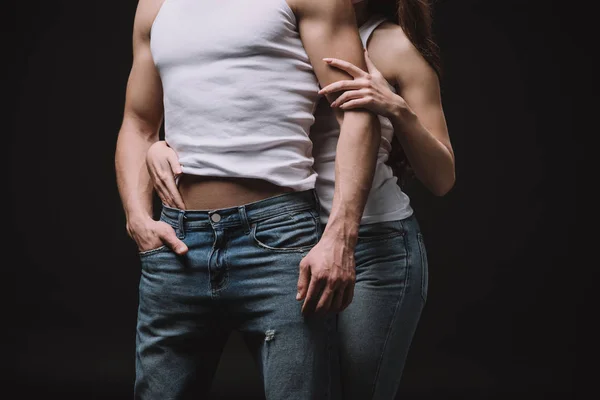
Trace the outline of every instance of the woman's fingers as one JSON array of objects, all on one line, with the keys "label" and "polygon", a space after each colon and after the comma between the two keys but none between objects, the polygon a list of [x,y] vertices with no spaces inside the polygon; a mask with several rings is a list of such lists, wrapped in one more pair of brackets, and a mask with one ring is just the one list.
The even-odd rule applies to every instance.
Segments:
[{"label": "woman's fingers", "polygon": [[369,93],[366,89],[363,89],[359,90],[350,90],[345,92],[341,95],[333,102],[332,101],[331,107],[337,107],[346,102],[350,100],[359,98],[367,96]]},{"label": "woman's fingers", "polygon": [[173,175],[179,175],[182,173],[182,169],[177,156],[175,152],[171,150],[169,152],[167,156],[167,160],[170,166]]},{"label": "woman's fingers", "polygon": [[369,73],[373,74],[374,73],[379,72],[378,70],[373,63],[368,55],[368,52],[366,48],[365,50],[365,54],[364,52],[366,64],[368,69]]},{"label": "woman's fingers", "polygon": [[167,205],[174,208],[185,209],[185,206],[176,184],[173,165],[168,156],[167,158],[162,160],[158,169],[155,180],[155,185],[159,187],[162,198],[167,201]]},{"label": "woman's fingers", "polygon": [[360,79],[355,80],[345,80],[334,82],[326,86],[319,91],[319,93],[324,95],[341,91],[348,90],[354,90],[368,87],[368,83]]},{"label": "woman's fingers", "polygon": [[344,71],[348,73],[355,78],[362,77],[368,73],[353,64],[349,62],[342,60],[334,58],[323,58],[324,61],[331,66],[335,67]]},{"label": "woman's fingers", "polygon": [[180,193],[178,190],[174,177],[173,179],[169,179],[164,182],[166,190],[169,196],[172,200],[174,207],[181,210],[185,210],[185,205],[182,198]]},{"label": "woman's fingers", "polygon": [[339,108],[340,108],[344,110],[360,108],[369,108],[367,107],[370,103],[370,99],[363,97],[357,99],[351,100],[340,105]]}]

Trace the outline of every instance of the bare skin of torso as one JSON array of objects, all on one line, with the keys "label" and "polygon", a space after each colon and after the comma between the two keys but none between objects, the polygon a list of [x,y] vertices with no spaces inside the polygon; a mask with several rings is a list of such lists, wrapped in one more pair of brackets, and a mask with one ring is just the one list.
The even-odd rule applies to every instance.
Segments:
[{"label": "bare skin of torso", "polygon": [[228,208],[250,203],[293,191],[291,188],[281,187],[261,179],[237,178],[226,178],[208,177],[189,175],[184,174],[180,176],[178,188],[184,202],[187,210],[210,210]]}]

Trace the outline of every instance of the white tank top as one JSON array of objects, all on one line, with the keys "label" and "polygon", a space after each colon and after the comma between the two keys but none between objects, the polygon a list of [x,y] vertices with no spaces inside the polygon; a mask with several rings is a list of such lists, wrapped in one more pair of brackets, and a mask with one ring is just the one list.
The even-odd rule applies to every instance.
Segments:
[{"label": "white tank top", "polygon": [[[394,132],[391,122],[386,118],[379,116],[382,137],[371,191],[366,204],[361,223],[366,224],[404,219],[408,217],[413,213],[408,196],[401,189],[397,184],[397,178],[393,174],[392,169],[385,163],[388,159]],[[311,131],[310,136],[314,144],[313,153],[314,161],[314,168],[317,173],[316,190],[320,200],[322,222],[326,223],[331,210],[334,191],[336,149],[340,131],[339,125],[326,99],[322,98],[319,102],[315,113],[316,119]],[[386,19],[377,17],[373,17],[363,24],[358,30],[365,48],[372,33]],[[391,90],[395,92],[394,88],[390,85]]]},{"label": "white tank top", "polygon": [[165,141],[177,152],[184,173],[204,176],[257,178],[297,190],[314,189],[316,174],[313,169],[312,144],[308,134],[314,119],[313,114],[318,96],[318,82],[299,36],[295,16],[285,0],[165,0],[151,28],[151,52],[162,81],[165,118]]}]

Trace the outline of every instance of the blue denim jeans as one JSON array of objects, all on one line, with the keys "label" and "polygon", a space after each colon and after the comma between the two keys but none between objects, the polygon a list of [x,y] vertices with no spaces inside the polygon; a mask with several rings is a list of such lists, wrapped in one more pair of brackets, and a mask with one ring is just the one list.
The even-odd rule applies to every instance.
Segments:
[{"label": "blue denim jeans", "polygon": [[427,258],[421,232],[416,218],[412,216],[403,220],[361,225],[355,254],[356,260],[356,282],[353,300],[349,307],[339,314],[337,327],[343,400],[393,400],[398,388],[408,351],[427,296],[428,275]]},{"label": "blue denim jeans", "polygon": [[331,378],[332,348],[335,317],[302,317],[301,303],[295,299],[300,261],[317,242],[321,231],[313,190],[286,194],[238,207],[212,211],[183,211],[163,206],[161,220],[171,225],[190,250],[185,256],[178,256],[166,246],[140,253],[142,272],[140,281],[137,331],[135,399],[199,399],[208,393],[222,351],[230,332],[235,329],[241,332],[256,361],[263,379],[266,398],[270,400],[283,399],[329,399],[332,385],[338,384]]}]

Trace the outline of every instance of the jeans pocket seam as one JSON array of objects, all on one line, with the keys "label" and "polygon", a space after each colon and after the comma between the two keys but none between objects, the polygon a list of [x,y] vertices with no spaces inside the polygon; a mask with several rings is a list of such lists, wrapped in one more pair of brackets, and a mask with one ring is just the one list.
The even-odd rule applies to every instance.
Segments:
[{"label": "jeans pocket seam", "polygon": [[[301,253],[311,249],[316,245],[316,243],[304,246],[292,248],[277,248],[269,246],[261,242],[256,236],[256,231],[257,225],[255,222],[251,227],[250,235],[254,244],[258,247],[267,250],[275,252],[288,253],[294,253],[298,252]],[[318,240],[318,234],[317,237]]]},{"label": "jeans pocket seam", "polygon": [[368,236],[366,237],[362,236],[358,236],[358,240],[363,243],[368,243],[374,241],[380,241],[392,239],[394,238],[403,236],[405,234],[402,232],[392,232],[394,233],[389,233],[384,235],[374,236]]},{"label": "jeans pocket seam", "polygon": [[154,254],[159,253],[167,249],[169,247],[168,246],[163,244],[159,247],[152,249],[143,251],[139,251],[138,254],[141,257],[147,257]]}]

